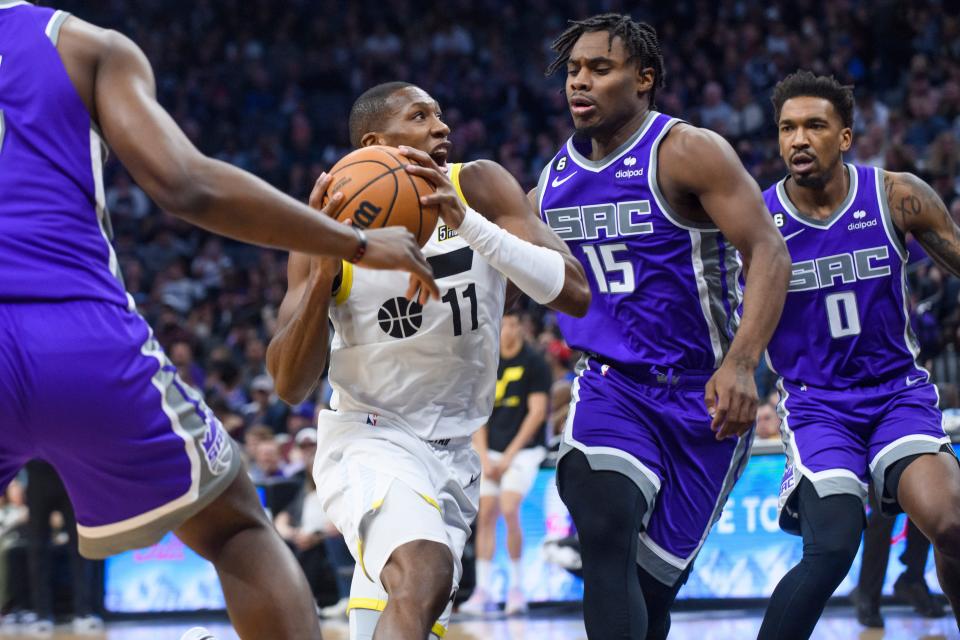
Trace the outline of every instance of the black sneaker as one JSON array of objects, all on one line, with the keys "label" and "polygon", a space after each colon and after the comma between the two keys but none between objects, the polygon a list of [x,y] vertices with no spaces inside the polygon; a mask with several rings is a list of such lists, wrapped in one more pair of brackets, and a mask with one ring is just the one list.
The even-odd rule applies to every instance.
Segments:
[{"label": "black sneaker", "polygon": [[924,580],[912,580],[906,579],[904,574],[900,574],[894,585],[894,594],[897,599],[912,606],[919,615],[929,618],[936,618],[943,617],[946,613],[943,605],[932,596],[927,585]]},{"label": "black sneaker", "polygon": [[867,599],[861,597],[858,588],[854,588],[849,597],[855,608],[856,616],[860,624],[868,628],[884,628],[884,620],[879,608],[879,602],[872,602]]}]

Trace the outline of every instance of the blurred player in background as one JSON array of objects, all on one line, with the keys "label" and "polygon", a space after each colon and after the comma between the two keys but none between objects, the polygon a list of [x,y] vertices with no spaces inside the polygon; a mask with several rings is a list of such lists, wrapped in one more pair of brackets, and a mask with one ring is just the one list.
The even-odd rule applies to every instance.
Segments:
[{"label": "blurred player in background", "polygon": [[[476,513],[481,467],[470,437],[489,418],[494,396],[500,328],[507,277],[537,302],[580,316],[590,299],[583,270],[559,239],[536,218],[519,184],[501,165],[487,161],[447,165],[449,130],[434,99],[417,86],[396,81],[371,88],[356,100],[349,118],[353,146],[396,145],[412,162],[406,170],[429,180],[438,190],[422,202],[439,208],[441,219],[423,250],[443,292],[440,299],[422,305],[399,297],[408,286],[405,275],[372,272],[342,261],[291,254],[287,291],[279,312],[277,332],[267,351],[268,364],[280,396],[292,404],[303,400],[318,383],[330,353],[329,380],[335,392],[332,411],[321,412],[315,474],[324,509],[342,533],[357,560],[350,600],[350,634],[352,639],[409,639],[444,636],[461,570],[461,555]],[[324,174],[316,185],[310,202],[320,203],[332,179]],[[328,341],[329,320],[336,330],[331,348]]]},{"label": "blurred player in background", "polygon": [[546,454],[545,432],[552,378],[547,362],[524,340],[519,311],[511,310],[504,314],[500,340],[500,358],[493,410],[488,422],[473,435],[474,447],[480,456],[483,470],[480,488],[480,501],[475,540],[477,586],[470,599],[461,606],[460,610],[467,613],[480,614],[491,609],[491,574],[496,542],[496,523],[502,513],[506,525],[509,575],[505,614],[510,615],[527,612],[527,605],[523,587],[522,557],[523,543],[522,530],[519,516],[521,503],[534,484],[541,464]]},{"label": "blurred player in background", "polygon": [[[779,317],[789,275],[789,256],[765,209],[759,189],[724,138],[654,111],[656,92],[664,83],[663,58],[654,28],[616,13],[576,21],[552,43],[557,56],[547,73],[566,70],[566,94],[576,133],[544,169],[533,197],[545,222],[568,244],[587,272],[593,298],[589,312],[582,320],[561,315],[558,324],[571,347],[585,351],[572,392],[573,399],[561,447],[557,484],[579,532],[583,561],[585,622],[589,638],[665,638],[669,629],[669,610],[698,552],[748,460],[758,399],[753,372]],[[748,268],[745,297],[740,295],[740,252]]]},{"label": "blurred player in background", "polygon": [[[891,540],[896,518],[884,515],[876,498],[876,492],[871,485],[868,489],[868,499],[870,511],[866,524],[858,585],[850,595],[855,607],[858,621],[866,627],[884,628],[884,620],[880,610],[880,603],[890,556]],[[945,616],[944,606],[931,594],[925,578],[925,572],[931,546],[929,541],[911,520],[906,519],[905,548],[899,559],[906,567],[894,583],[893,588],[895,598],[914,607],[915,612],[925,617],[934,618]]]},{"label": "blurred player in background", "polygon": [[960,620],[960,466],[942,426],[937,390],[917,361],[919,350],[910,323],[905,273],[906,260],[905,235],[911,233],[937,264],[950,273],[960,276],[960,231],[936,193],[914,175],[843,163],[843,154],[851,148],[854,106],[853,91],[832,78],[801,71],[788,76],[774,88],[773,102],[779,133],[780,153],[789,175],[764,192],[766,203],[792,254],[793,273],[782,319],[767,349],[771,368],[779,374],[781,428],[786,447],[787,464],[780,490],[780,525],[785,531],[803,536],[803,559],[780,581],[771,598],[759,635],[763,640],[809,638],[829,597],[847,574],[858,549],[864,524],[863,503],[871,477],[881,510],[890,516],[902,510],[933,543],[940,583]]},{"label": "blurred player in background", "polygon": [[51,9],[0,0],[0,344],[0,412],[4,422],[0,451],[0,486],[5,486],[27,459],[42,458],[61,475],[76,513],[80,552],[94,559],[155,543],[170,529],[217,568],[232,621],[243,638],[318,638],[320,633],[309,590],[299,567],[272,527],[242,466],[238,449],[197,393],[182,382],[122,285],[104,201],[102,166],[108,143],[138,183],[163,209],[212,231],[259,244],[360,260],[372,267],[399,267],[413,271],[425,289],[433,290],[429,269],[410,234],[397,228],[366,234],[334,223],[247,173],[201,155],[156,101],[153,73],[143,52],[127,38]]}]

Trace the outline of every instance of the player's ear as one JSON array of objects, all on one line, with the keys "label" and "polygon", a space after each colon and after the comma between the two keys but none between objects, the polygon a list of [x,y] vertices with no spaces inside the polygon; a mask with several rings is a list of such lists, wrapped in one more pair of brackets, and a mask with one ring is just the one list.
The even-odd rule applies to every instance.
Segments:
[{"label": "player's ear", "polygon": [[384,145],[385,143],[382,137],[379,133],[373,132],[368,132],[363,135],[360,140],[360,146],[365,147],[377,145]]},{"label": "player's ear", "polygon": [[649,92],[654,86],[655,80],[655,70],[651,67],[641,67],[640,64],[635,64],[636,76],[637,93],[641,94]]},{"label": "player's ear", "polygon": [[852,145],[853,135],[852,129],[848,127],[845,127],[841,130],[840,147],[841,152],[848,152]]}]

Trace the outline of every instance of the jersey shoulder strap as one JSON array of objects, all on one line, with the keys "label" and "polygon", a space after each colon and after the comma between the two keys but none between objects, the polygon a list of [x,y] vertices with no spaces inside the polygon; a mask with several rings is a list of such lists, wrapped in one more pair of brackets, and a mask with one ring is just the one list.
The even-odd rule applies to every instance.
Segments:
[{"label": "jersey shoulder strap", "polygon": [[449,173],[448,175],[461,201],[468,207],[470,206],[463,193],[460,181],[460,176],[463,165],[463,163],[452,163],[449,167]]}]

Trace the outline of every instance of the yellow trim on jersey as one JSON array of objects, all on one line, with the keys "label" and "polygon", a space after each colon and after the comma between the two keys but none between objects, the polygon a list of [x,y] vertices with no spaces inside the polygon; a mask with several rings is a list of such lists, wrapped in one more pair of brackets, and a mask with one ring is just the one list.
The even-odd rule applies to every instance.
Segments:
[{"label": "yellow trim on jersey", "polygon": [[437,500],[427,495],[418,493],[425,501],[439,511],[442,516],[442,511],[440,506]]},{"label": "yellow trim on jersey", "polygon": [[358,538],[357,542],[358,550],[358,554],[357,556],[360,567],[363,573],[371,582],[375,582],[366,570],[363,558],[363,544],[362,539]]},{"label": "yellow trim on jersey", "polygon": [[461,188],[460,179],[460,174],[462,167],[462,163],[454,163],[450,165],[449,177],[460,199],[465,205],[469,206]]},{"label": "yellow trim on jersey", "polygon": [[[371,598],[357,598],[351,597],[348,601],[347,613],[353,609],[362,609],[383,612],[387,604],[386,600]],[[431,633],[435,635],[439,638],[443,638],[448,630],[438,622],[431,627]]]},{"label": "yellow trim on jersey", "polygon": [[351,291],[353,283],[354,265],[346,261],[342,261],[342,266],[341,283],[335,295],[334,304],[339,305],[347,300]]}]

